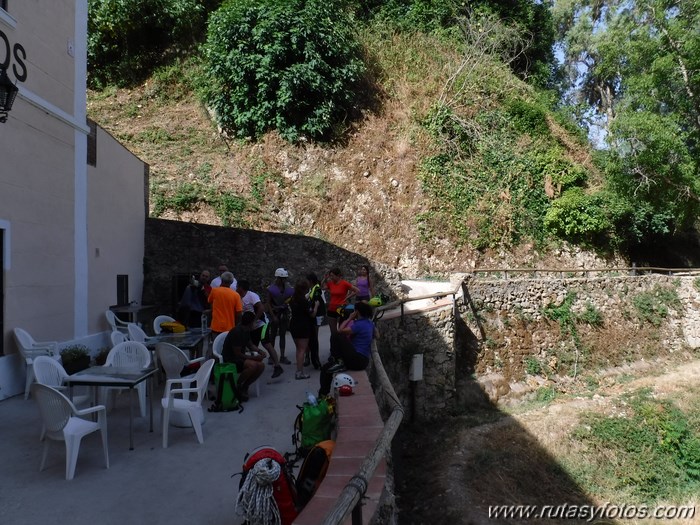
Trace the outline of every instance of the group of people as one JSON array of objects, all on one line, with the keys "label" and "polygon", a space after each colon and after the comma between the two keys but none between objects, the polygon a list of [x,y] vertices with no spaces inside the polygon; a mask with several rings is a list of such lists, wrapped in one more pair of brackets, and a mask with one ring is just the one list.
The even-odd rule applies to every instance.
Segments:
[{"label": "group of people", "polygon": [[[272,378],[276,378],[285,371],[280,364],[292,364],[286,356],[286,332],[289,331],[295,344],[296,379],[307,379],[311,376],[303,368],[310,365],[321,370],[319,395],[329,394],[333,374],[346,369],[359,370],[365,369],[369,362],[372,338],[378,336],[372,320],[372,307],[367,303],[375,293],[368,266],[361,266],[354,284],[343,279],[339,268],[333,268],[320,280],[315,273],[310,273],[292,285],[288,283],[289,273],[285,268],[276,268],[274,280],[264,291],[265,302],[250,287],[250,283],[243,279],[237,281],[226,265],[220,265],[218,276],[211,281],[208,270],[203,270],[197,280],[194,276],[183,295],[178,308],[178,320],[189,327],[197,327],[210,320],[212,339],[221,333],[228,332],[222,349],[223,361],[236,363],[239,373],[239,396],[245,400],[249,386],[265,371],[264,358],[274,367]],[[319,355],[318,330],[326,318],[331,332],[330,346],[331,356],[328,362],[322,366]],[[354,309],[346,319],[344,307],[354,300]],[[279,337],[279,355],[275,348],[275,340]],[[267,354],[259,348],[261,343]]]}]

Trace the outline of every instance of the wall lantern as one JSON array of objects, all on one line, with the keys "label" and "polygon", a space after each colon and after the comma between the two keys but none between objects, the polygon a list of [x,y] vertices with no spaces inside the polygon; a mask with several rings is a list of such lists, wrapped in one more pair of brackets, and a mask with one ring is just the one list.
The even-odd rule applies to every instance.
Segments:
[{"label": "wall lantern", "polygon": [[5,69],[0,67],[0,123],[6,123],[8,113],[11,109],[19,89],[11,80],[8,76]]}]

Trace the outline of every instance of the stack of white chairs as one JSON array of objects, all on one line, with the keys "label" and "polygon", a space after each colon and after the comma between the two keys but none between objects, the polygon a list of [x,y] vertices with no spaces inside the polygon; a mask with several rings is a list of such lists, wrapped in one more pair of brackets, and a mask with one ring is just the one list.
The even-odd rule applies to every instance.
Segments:
[{"label": "stack of white chairs", "polygon": [[33,363],[35,358],[39,356],[48,356],[56,360],[60,360],[60,356],[56,349],[58,343],[54,341],[36,342],[28,332],[20,328],[15,328],[13,332],[20,355],[24,358],[26,365],[25,390],[25,399],[29,398],[30,390],[30,386],[34,380],[34,376]]}]

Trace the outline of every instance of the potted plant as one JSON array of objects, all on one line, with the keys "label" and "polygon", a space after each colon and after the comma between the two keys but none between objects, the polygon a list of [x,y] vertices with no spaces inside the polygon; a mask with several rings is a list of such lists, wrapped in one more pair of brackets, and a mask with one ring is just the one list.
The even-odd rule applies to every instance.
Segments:
[{"label": "potted plant", "polygon": [[103,366],[105,364],[107,356],[111,348],[107,347],[102,347],[99,351],[96,357],[95,358],[95,365],[99,366]]},{"label": "potted plant", "polygon": [[68,374],[70,375],[90,367],[90,356],[89,349],[83,345],[72,345],[65,348],[60,352],[62,365]]}]

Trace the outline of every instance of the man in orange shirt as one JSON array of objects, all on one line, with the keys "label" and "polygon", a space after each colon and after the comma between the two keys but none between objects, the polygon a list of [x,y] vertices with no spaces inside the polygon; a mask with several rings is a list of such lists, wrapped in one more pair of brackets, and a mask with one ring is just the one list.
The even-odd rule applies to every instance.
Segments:
[{"label": "man in orange shirt", "polygon": [[224,272],[221,276],[221,286],[212,289],[208,297],[208,301],[211,306],[212,314],[211,328],[213,340],[218,334],[232,330],[241,319],[243,308],[241,297],[236,291],[230,288],[233,281],[233,274],[230,272]]}]

